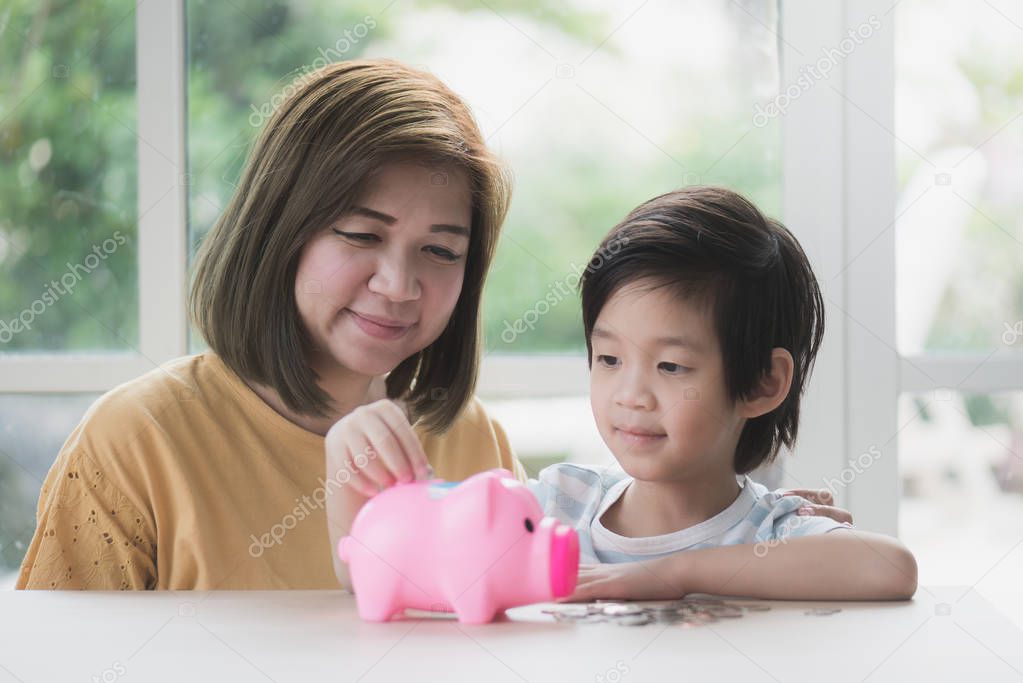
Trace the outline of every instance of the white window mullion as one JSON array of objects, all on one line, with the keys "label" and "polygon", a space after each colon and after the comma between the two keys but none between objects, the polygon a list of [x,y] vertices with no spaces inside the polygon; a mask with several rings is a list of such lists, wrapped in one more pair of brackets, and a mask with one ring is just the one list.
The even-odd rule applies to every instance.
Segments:
[{"label": "white window mullion", "polygon": [[847,411],[846,454],[851,460],[862,463],[865,452],[873,459],[873,447],[882,454],[867,466],[854,467],[845,502],[862,528],[893,534],[897,533],[899,504],[898,431],[897,401],[899,364],[895,335],[895,225],[897,189],[895,172],[894,107],[894,18],[890,0],[860,0],[845,2],[845,30],[875,23],[880,25],[845,60],[844,93],[846,254],[851,257],[846,277]]},{"label": "white window mullion", "polygon": [[136,10],[138,133],[138,248],[140,351],[153,364],[187,353],[187,213],[186,209],[188,182],[185,145],[185,33],[183,0],[139,3]]},{"label": "white window mullion", "polygon": [[[839,471],[846,458],[846,414],[848,403],[846,388],[846,333],[848,322],[839,308],[845,300],[843,190],[843,102],[830,87],[842,88],[842,72],[840,64],[827,79],[819,80],[789,99],[779,119],[782,127],[783,221],[800,241],[809,257],[825,297],[826,335],[802,404],[800,431],[794,457],[784,453],[779,463],[782,484],[792,487],[820,488]],[[813,65],[826,48],[837,45],[843,36],[844,15],[840,1],[796,0],[781,2],[779,46],[782,68],[779,95],[786,98],[790,85],[795,89],[805,67]],[[835,490],[838,504],[845,504],[845,490]]]}]

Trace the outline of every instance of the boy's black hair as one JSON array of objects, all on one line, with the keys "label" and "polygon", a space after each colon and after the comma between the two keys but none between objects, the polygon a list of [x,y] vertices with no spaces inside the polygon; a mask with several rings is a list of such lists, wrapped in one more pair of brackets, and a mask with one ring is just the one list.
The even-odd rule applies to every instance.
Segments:
[{"label": "boy's black hair", "polygon": [[797,436],[800,400],[824,334],[824,309],[822,297],[808,259],[795,237],[780,223],[763,215],[751,202],[736,192],[712,186],[691,186],[653,198],[637,207],[606,236],[581,278],[582,312],[589,364],[592,360],[591,334],[598,315],[611,296],[626,285],[641,282],[667,287],[710,311],[723,360],[726,391],[731,402],[748,397],[770,369],[772,348],[788,349],[795,363],[789,394],[776,409],[745,422],[733,460],[736,473],[746,473],[775,458],[782,444],[792,449]]}]

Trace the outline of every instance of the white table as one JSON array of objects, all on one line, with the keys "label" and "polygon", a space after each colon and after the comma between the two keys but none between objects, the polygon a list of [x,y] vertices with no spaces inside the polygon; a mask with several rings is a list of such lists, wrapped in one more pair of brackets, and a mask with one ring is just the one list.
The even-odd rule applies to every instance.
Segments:
[{"label": "white table", "polygon": [[829,616],[809,616],[805,610],[827,603],[771,602],[772,610],[699,627],[556,623],[536,605],[511,609],[505,621],[483,626],[463,626],[452,620],[432,618],[373,624],[358,620],[353,596],[331,591],[173,593],[3,592],[0,600],[0,681],[126,681],[385,681],[402,680],[531,681],[775,681],[830,683],[841,681],[966,681],[970,683],[1023,680],[1023,634],[979,595],[965,588],[921,588],[912,603],[835,603],[842,611]]}]

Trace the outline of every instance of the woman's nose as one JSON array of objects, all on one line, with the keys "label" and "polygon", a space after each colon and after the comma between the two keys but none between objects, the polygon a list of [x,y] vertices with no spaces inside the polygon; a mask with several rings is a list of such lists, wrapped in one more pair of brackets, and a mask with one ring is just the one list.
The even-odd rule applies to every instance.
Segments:
[{"label": "woman's nose", "polygon": [[418,299],[421,293],[421,289],[417,274],[407,260],[399,256],[383,256],[379,261],[373,275],[370,279],[368,286],[371,291],[386,297],[391,301],[400,302]]}]

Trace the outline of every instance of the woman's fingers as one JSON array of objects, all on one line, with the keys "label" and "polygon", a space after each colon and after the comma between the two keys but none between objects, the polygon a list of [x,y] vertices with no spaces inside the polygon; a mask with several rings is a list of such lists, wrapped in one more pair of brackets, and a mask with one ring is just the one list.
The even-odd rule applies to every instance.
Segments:
[{"label": "woman's fingers", "polygon": [[419,439],[413,430],[402,407],[392,401],[386,399],[357,408],[333,425],[326,436],[327,463],[332,473],[343,468],[349,471],[352,487],[364,495],[371,496],[399,482],[408,482],[429,477],[429,464]]},{"label": "woman's fingers", "polygon": [[414,478],[423,479],[429,477],[429,463],[421,443],[411,426],[408,419],[406,409],[392,401],[381,401],[379,417],[385,422],[394,437],[401,446]]},{"label": "woman's fingers", "polygon": [[364,430],[356,427],[354,422],[344,426],[338,438],[336,448],[340,448],[344,451],[343,466],[350,474],[350,481],[363,495],[372,496],[395,482],[371,444]]},{"label": "woman's fingers", "polygon": [[829,489],[793,489],[784,493],[785,496],[799,496],[811,502],[800,509],[798,514],[828,517],[842,523],[853,524],[853,519],[851,513],[845,509],[834,506],[834,496]]},{"label": "woman's fingers", "polygon": [[386,489],[399,481],[398,477],[390,468],[386,460],[380,453],[378,444],[372,441],[370,435],[366,432],[360,432],[352,441],[360,450],[353,454],[354,465],[370,480],[372,484],[380,490]]},{"label": "woman's fingers", "polygon": [[351,458],[347,456],[341,459],[337,467],[329,472],[327,477],[341,481],[341,477],[340,473],[343,471],[348,472],[341,484],[343,490],[354,491],[363,497],[368,498],[375,494],[379,490],[375,484],[351,462]]},{"label": "woman's fingers", "polygon": [[413,469],[403,443],[398,439],[380,411],[371,410],[367,412],[364,423],[364,433],[366,438],[390,476],[392,483],[399,482],[407,483],[414,479]]},{"label": "woman's fingers", "polygon": [[830,506],[834,505],[834,497],[831,491],[827,489],[793,489],[786,492],[784,495],[795,495],[805,498],[813,503],[820,505]]},{"label": "woman's fingers", "polygon": [[798,514],[803,515],[828,517],[838,522],[852,524],[853,520],[851,513],[844,509],[826,505],[809,504],[804,506],[799,509]]}]

